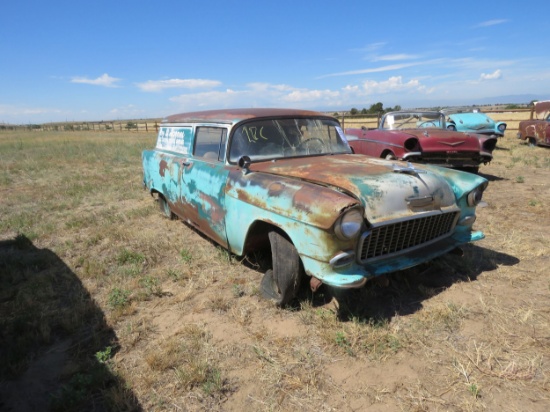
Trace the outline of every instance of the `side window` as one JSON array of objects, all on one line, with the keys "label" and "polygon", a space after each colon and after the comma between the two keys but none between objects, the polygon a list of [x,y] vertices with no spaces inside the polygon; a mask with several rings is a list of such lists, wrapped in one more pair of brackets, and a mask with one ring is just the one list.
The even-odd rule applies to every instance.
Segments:
[{"label": "side window", "polygon": [[194,156],[198,157],[202,157],[210,160],[223,161],[225,156],[225,144],[227,132],[226,128],[214,127],[197,127],[195,135],[195,141]]},{"label": "side window", "polygon": [[188,154],[190,151],[190,147],[192,139],[192,128],[188,126],[184,127],[162,127],[160,128],[157,140],[156,148],[178,152],[184,154]]}]

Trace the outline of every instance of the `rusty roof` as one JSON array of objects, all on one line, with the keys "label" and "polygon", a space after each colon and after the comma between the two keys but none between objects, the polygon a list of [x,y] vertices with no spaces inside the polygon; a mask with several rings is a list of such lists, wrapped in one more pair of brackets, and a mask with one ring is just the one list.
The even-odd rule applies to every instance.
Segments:
[{"label": "rusty roof", "polygon": [[319,112],[306,110],[273,108],[242,108],[240,109],[225,109],[202,111],[183,113],[171,115],[163,119],[162,123],[179,123],[200,122],[223,123],[236,123],[243,120],[267,117],[326,117],[333,118],[332,116]]}]

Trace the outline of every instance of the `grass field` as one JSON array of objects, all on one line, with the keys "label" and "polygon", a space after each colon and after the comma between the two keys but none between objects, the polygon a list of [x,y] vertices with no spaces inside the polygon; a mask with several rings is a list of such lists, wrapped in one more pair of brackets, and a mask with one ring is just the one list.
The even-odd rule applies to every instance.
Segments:
[{"label": "grass field", "polygon": [[479,210],[476,228],[485,231],[487,239],[465,248],[465,256],[449,255],[416,268],[391,275],[388,288],[376,284],[335,297],[325,291],[303,297],[299,309],[279,310],[259,296],[260,275],[253,257],[238,258],[230,255],[179,221],[164,220],[153,199],[142,189],[140,152],[154,145],[154,133],[104,133],[2,132],[0,140],[0,408],[39,410],[245,410],[494,411],[550,411],[550,239],[550,150],[521,144],[510,131],[499,143],[492,163],[481,167],[480,173],[491,181],[485,196],[488,206]]}]

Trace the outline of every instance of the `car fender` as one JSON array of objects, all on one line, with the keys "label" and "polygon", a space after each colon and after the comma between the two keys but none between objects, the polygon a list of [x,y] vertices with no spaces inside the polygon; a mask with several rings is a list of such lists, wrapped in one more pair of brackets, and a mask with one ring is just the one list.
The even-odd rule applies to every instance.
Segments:
[{"label": "car fender", "polygon": [[354,242],[337,241],[332,230],[335,222],[343,212],[353,207],[360,207],[361,202],[350,195],[338,191],[333,188],[295,179],[289,179],[274,175],[259,173],[243,174],[239,169],[230,174],[226,190],[226,202],[227,210],[226,221],[227,239],[232,252],[241,256],[246,250],[247,240],[253,226],[259,223],[264,223],[280,229],[289,237],[300,253],[325,260],[341,247],[347,247]]}]

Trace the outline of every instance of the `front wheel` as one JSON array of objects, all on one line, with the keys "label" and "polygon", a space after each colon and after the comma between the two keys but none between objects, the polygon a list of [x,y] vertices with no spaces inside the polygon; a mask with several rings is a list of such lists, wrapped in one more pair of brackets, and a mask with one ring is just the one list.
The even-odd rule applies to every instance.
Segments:
[{"label": "front wheel", "polygon": [[290,241],[279,233],[275,231],[270,231],[269,236],[271,245],[272,259],[272,269],[268,270],[264,275],[261,282],[261,290],[263,296],[276,302],[277,306],[284,307],[288,305],[296,296],[299,290],[301,282],[303,269],[302,268],[300,258],[296,249]]}]

